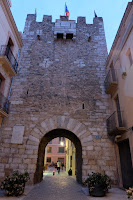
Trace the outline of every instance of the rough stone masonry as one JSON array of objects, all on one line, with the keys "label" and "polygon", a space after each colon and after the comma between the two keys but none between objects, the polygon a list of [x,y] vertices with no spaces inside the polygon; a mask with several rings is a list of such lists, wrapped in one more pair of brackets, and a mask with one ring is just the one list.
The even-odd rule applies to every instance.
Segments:
[{"label": "rough stone masonry", "polygon": [[26,169],[30,174],[32,183],[37,166],[38,150],[41,139],[50,131],[58,128],[68,130],[77,136],[81,143],[82,147],[82,179],[84,180],[91,171],[104,172],[111,177],[114,183],[117,183],[117,171],[116,166],[114,145],[108,137],[106,127],[106,119],[110,113],[109,108],[108,97],[105,93],[104,89],[105,69],[105,64],[107,56],[107,50],[103,22],[102,18],[98,17],[93,19],[93,24],[86,24],[86,17],[77,17],[77,23],[73,20],[68,20],[63,16],[53,24],[52,17],[44,15],[42,22],[36,22],[36,15],[27,15],[23,36],[23,47],[21,51],[18,73],[13,82],[11,97],[10,99],[11,103],[9,117],[4,119],[1,130],[0,161],[0,179],[3,179],[7,174],[13,170],[18,170],[22,172]]}]

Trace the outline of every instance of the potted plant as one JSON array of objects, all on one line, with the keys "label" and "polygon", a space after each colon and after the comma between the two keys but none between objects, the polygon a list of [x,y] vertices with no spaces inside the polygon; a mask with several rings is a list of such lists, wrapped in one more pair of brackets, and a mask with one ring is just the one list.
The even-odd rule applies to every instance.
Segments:
[{"label": "potted plant", "polygon": [[68,174],[70,176],[72,176],[72,171],[73,170],[69,169]]},{"label": "potted plant", "polygon": [[89,190],[90,196],[98,197],[102,197],[106,195],[106,191],[107,192],[110,187],[111,189],[111,179],[106,175],[107,174],[103,175],[100,173],[94,173],[94,171],[91,175],[89,174],[88,173],[88,177],[85,182],[86,183],[87,183]]},{"label": "potted plant", "polygon": [[0,188],[3,190],[5,190],[7,196],[19,196],[23,194],[24,192],[25,184],[29,179],[29,174],[28,172],[22,173],[18,173],[20,172],[17,171],[13,172],[9,177],[8,175],[2,183],[1,182]]},{"label": "potted plant", "polygon": [[133,187],[129,187],[129,188],[130,189],[126,190],[126,194],[127,194],[129,199],[133,199]]}]

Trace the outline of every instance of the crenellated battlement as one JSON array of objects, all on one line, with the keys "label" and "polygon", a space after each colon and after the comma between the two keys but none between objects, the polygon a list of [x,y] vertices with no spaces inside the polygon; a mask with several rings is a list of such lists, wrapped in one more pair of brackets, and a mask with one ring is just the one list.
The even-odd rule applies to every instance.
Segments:
[{"label": "crenellated battlement", "polygon": [[79,38],[79,34],[77,35],[78,30],[80,30],[80,34],[86,38],[87,35],[87,41],[90,41],[91,36],[94,35],[100,35],[101,33],[104,34],[103,21],[104,20],[100,17],[99,17],[93,19],[93,24],[86,24],[86,18],[84,17],[78,17],[76,23],[76,20],[68,20],[68,17],[66,16],[60,16],[60,19],[56,19],[56,21],[54,22],[52,22],[52,16],[47,15],[43,15],[43,19],[42,22],[37,22],[36,19],[36,15],[34,14],[28,14],[26,20],[24,32],[23,39],[27,37],[28,34],[31,37],[38,37],[40,41],[40,36],[47,33],[47,31],[52,34],[53,34],[53,38],[54,40],[61,39],[73,39],[71,40],[75,41],[78,35]]}]

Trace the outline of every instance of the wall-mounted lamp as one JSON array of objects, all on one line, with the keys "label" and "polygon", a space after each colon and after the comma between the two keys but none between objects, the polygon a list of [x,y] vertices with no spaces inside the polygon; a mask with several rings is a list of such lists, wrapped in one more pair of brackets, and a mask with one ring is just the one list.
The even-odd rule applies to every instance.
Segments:
[{"label": "wall-mounted lamp", "polygon": [[64,146],[64,142],[62,140],[60,143],[61,146]]}]

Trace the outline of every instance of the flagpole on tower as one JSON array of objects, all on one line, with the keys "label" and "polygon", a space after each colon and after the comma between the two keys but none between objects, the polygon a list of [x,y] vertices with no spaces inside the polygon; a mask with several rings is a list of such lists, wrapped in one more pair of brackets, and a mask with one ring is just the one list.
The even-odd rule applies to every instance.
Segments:
[{"label": "flagpole on tower", "polygon": [[69,19],[70,14],[67,6],[65,2],[65,14],[68,18]]},{"label": "flagpole on tower", "polygon": [[97,15],[94,9],[94,15],[96,19],[97,17]]},{"label": "flagpole on tower", "polygon": [[37,9],[35,7],[35,15],[37,18]]}]

